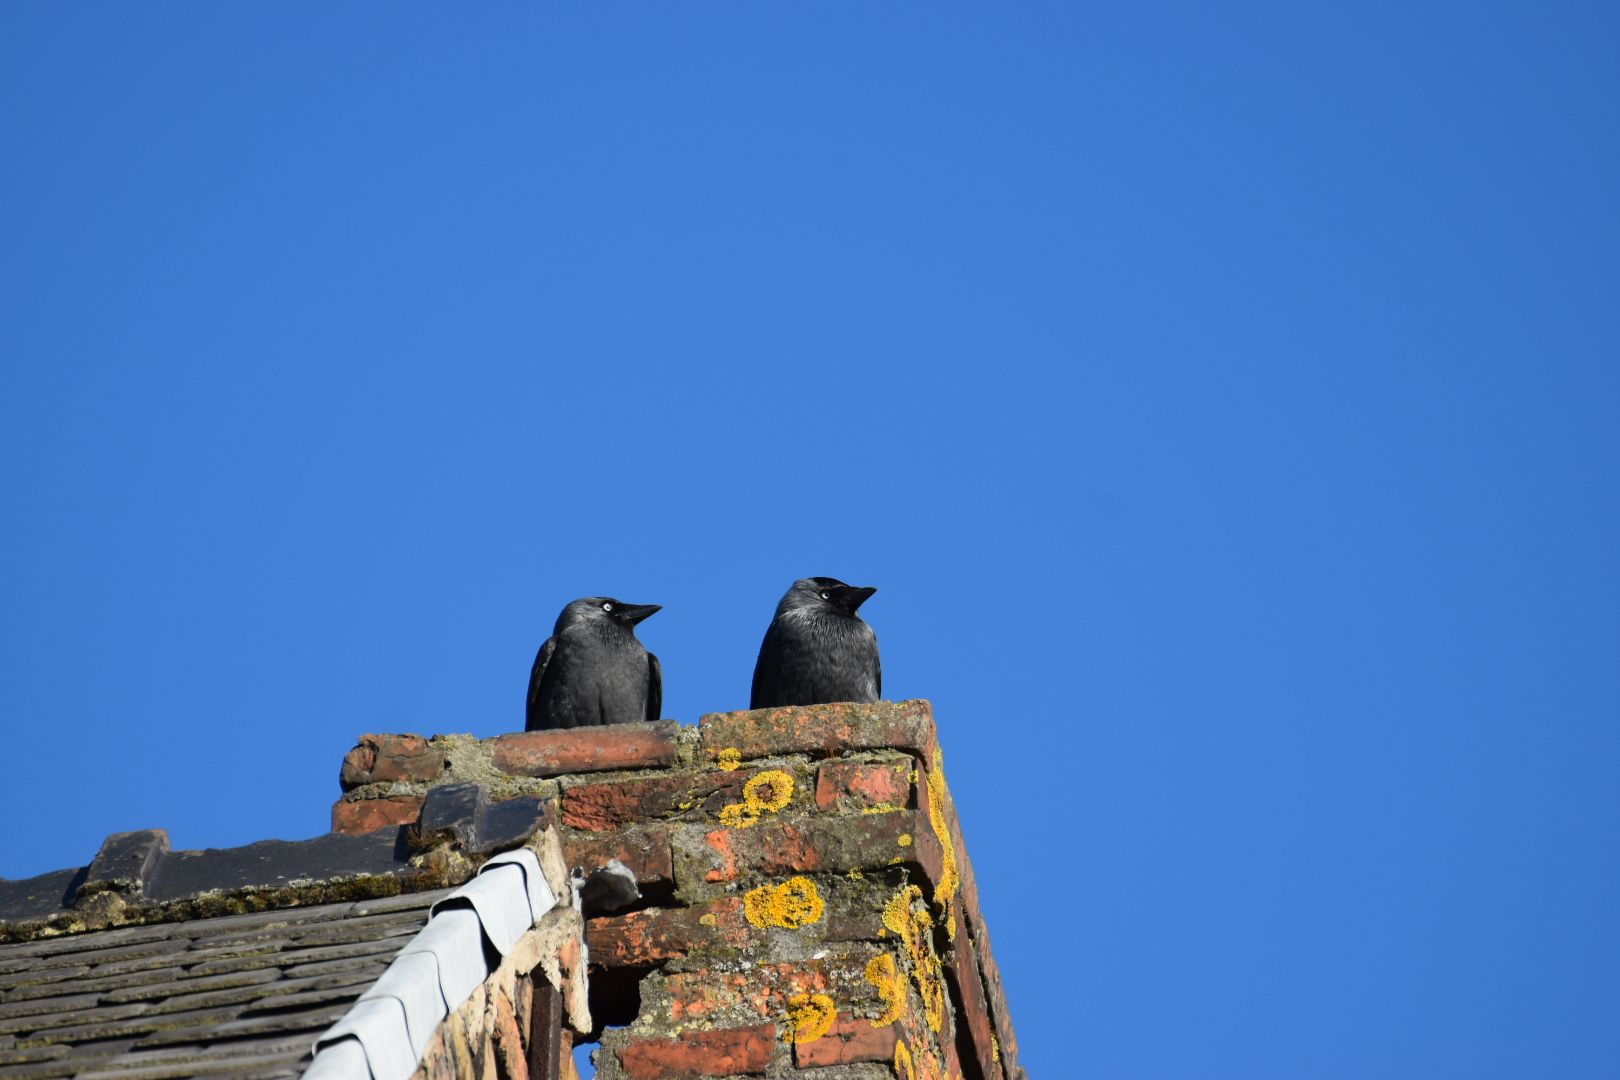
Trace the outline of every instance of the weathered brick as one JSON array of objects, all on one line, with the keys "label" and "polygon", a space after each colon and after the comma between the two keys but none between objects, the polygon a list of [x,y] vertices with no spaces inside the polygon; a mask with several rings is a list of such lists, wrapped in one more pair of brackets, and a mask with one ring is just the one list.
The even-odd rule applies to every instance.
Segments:
[{"label": "weathered brick", "polygon": [[911,805],[911,762],[907,760],[893,763],[871,763],[835,761],[822,764],[817,773],[816,802],[823,809],[866,808],[880,806],[906,808]]},{"label": "weathered brick", "polygon": [[632,1080],[674,1080],[678,1078],[758,1073],[769,1067],[775,1047],[776,1029],[774,1024],[763,1024],[745,1028],[725,1030],[692,1030],[675,1039],[655,1038],[629,1040],[617,1052],[620,1066]]},{"label": "weathered brick", "polygon": [[496,1074],[509,1080],[529,1080],[528,1056],[513,1004],[505,991],[497,988],[495,992],[495,1016],[493,1029],[490,1035],[492,1044],[491,1049],[497,1059]]},{"label": "weathered brick", "polygon": [[344,791],[373,782],[429,782],[438,776],[444,764],[444,752],[420,736],[412,734],[365,734],[344,758],[340,781]]},{"label": "weathered brick", "polygon": [[680,772],[621,780],[568,786],[563,792],[563,822],[567,827],[589,831],[611,831],[630,825],[686,813],[701,819],[715,820],[723,806],[741,799],[743,786],[753,773],[714,770]]},{"label": "weathered brick", "polygon": [[740,946],[746,943],[753,931],[744,918],[741,898],[728,897],[703,906],[674,909],[648,909],[623,915],[588,920],[586,933],[590,965],[604,967],[642,967],[684,955],[695,948],[717,944]]},{"label": "weathered brick", "polygon": [[704,882],[725,882],[745,876],[777,877],[785,874],[879,869],[903,863],[927,868],[922,856],[929,850],[919,842],[918,828],[927,829],[926,819],[914,810],[855,816],[812,816],[762,822],[748,829],[717,829],[697,837],[677,833],[674,844],[677,880],[694,886]]},{"label": "weathered brick", "polygon": [[953,961],[948,976],[955,990],[959,1006],[957,1018],[959,1027],[965,1026],[982,1076],[989,1080],[1001,1080],[1002,1074],[992,1039],[993,1033],[992,1023],[982,984],[979,964],[966,927],[958,928],[953,947]]},{"label": "weathered brick", "polygon": [[935,747],[935,728],[929,703],[921,699],[901,702],[845,703],[709,714],[699,718],[702,749],[716,761],[723,750],[735,750],[745,759],[792,753],[810,753],[829,757],[849,750],[902,749],[932,761]]},{"label": "weathered brick", "polygon": [[640,885],[674,882],[674,875],[669,833],[667,828],[655,827],[629,828],[618,832],[602,834],[569,833],[562,840],[566,860],[569,866],[591,869],[603,866],[611,859],[617,859],[632,871]]},{"label": "weathered brick", "polygon": [[359,834],[415,822],[420,814],[423,798],[414,796],[397,796],[378,799],[335,803],[332,809],[332,831],[338,833]]},{"label": "weathered brick", "polygon": [[870,1061],[889,1063],[893,1061],[898,1034],[896,1025],[874,1027],[868,1019],[841,1016],[821,1038],[793,1045],[794,1062],[800,1069]]},{"label": "weathered brick", "polygon": [[975,875],[954,803],[947,791],[945,814],[954,847],[961,882],[959,896],[965,924],[964,930],[972,936],[988,1002],[988,1010],[999,1044],[1001,1063],[1007,1076],[1016,1076],[1022,1072],[1019,1062],[1019,1048],[998,966],[990,946],[988,931],[983,919]]},{"label": "weathered brick", "polygon": [[697,1021],[714,1022],[717,1016],[743,1022],[751,1016],[766,1018],[784,1014],[788,1000],[796,994],[825,993],[832,997],[843,1011],[854,1005],[877,1004],[876,988],[863,977],[866,964],[877,953],[875,948],[860,944],[845,954],[804,961],[754,964],[745,970],[700,969],[667,974],[660,985],[669,998],[669,1020],[684,1025]]},{"label": "weathered brick", "polygon": [[536,777],[548,777],[571,773],[666,766],[677,761],[676,738],[679,725],[672,720],[653,723],[625,724],[546,731],[523,732],[499,736],[493,740],[493,758],[495,767],[508,774]]}]

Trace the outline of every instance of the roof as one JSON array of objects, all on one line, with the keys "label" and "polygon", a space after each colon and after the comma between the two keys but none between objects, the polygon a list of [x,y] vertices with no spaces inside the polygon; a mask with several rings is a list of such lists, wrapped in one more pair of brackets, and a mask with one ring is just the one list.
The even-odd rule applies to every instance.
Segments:
[{"label": "roof", "polygon": [[197,1075],[201,1069],[245,1077],[289,1077],[302,1071],[316,1036],[343,1016],[428,920],[430,906],[450,892],[443,889],[413,894],[184,922],[128,927],[0,946],[0,1069],[9,1077],[117,1077],[123,1080]]},{"label": "roof", "polygon": [[[9,1077],[117,1077],[123,1080],[221,1074],[244,1077],[293,1077],[309,1066],[316,1037],[343,1022],[354,1028],[351,1011],[364,998],[374,999],[359,1012],[378,1017],[377,997],[393,1001],[422,1020],[404,1050],[413,1069],[427,1029],[468,994],[449,995],[439,975],[454,971],[483,980],[492,968],[480,943],[486,939],[499,958],[539,915],[524,889],[554,892],[526,870],[515,879],[526,883],[510,897],[505,874],[486,875],[462,886],[477,871],[513,861],[515,854],[487,856],[531,839],[547,818],[534,799],[513,799],[493,809],[475,784],[443,787],[430,822],[358,835],[330,834],[303,841],[270,840],[229,849],[171,851],[166,832],[148,830],[110,835],[90,864],[16,881],[0,878],[0,1074]],[[452,899],[449,907],[477,909],[468,933],[423,935],[435,904]],[[406,1042],[384,1008],[384,1023],[362,1024],[353,1034],[373,1057],[379,1044]],[[389,965],[411,950],[433,952],[431,985],[403,976]],[[448,957],[435,941],[469,955]],[[421,1001],[439,1005],[431,1018]]]}]

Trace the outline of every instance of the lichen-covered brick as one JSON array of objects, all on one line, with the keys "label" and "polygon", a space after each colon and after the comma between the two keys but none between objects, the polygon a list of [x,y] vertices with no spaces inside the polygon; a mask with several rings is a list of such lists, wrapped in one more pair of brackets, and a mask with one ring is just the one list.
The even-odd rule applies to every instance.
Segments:
[{"label": "lichen-covered brick", "polygon": [[794,1064],[800,1068],[822,1067],[860,1062],[892,1062],[899,1033],[895,1025],[876,1027],[868,1019],[840,1017],[823,1036],[807,1042],[796,1043],[793,1048]]},{"label": "lichen-covered brick", "polygon": [[671,883],[674,879],[669,830],[666,826],[631,827],[615,832],[592,834],[573,833],[563,838],[564,853],[569,866],[584,868],[588,871],[606,865],[609,860],[617,859],[635,874],[637,882],[642,886]]},{"label": "lichen-covered brick", "polygon": [[685,955],[692,950],[708,944],[744,945],[752,932],[743,916],[741,898],[727,897],[696,907],[669,909],[650,909],[619,916],[591,919],[587,924],[587,943],[590,962],[593,966],[614,967],[643,967]]},{"label": "lichen-covered brick", "polygon": [[[703,769],[592,783],[565,785],[563,795],[563,823],[571,828],[592,831],[607,831],[672,817],[702,821],[720,821],[726,806],[743,807],[747,784],[764,770],[730,771]],[[790,780],[788,784],[794,791],[802,786]],[[800,801],[808,805],[807,795]]]},{"label": "lichen-covered brick", "polygon": [[931,761],[935,744],[935,727],[928,701],[918,700],[902,702],[846,703],[710,714],[699,718],[702,747],[713,761],[729,750],[746,759],[793,753],[809,753],[827,757],[851,750],[901,749]]},{"label": "lichen-covered brick", "polygon": [[907,808],[911,805],[911,762],[907,760],[893,763],[877,763],[834,761],[821,765],[817,773],[816,804],[823,809],[856,809],[882,807]]},{"label": "lichen-covered brick", "polygon": [[736,880],[743,872],[768,876],[824,871],[841,873],[919,862],[919,847],[915,842],[919,824],[926,830],[927,822],[912,810],[888,813],[844,816],[819,814],[766,822],[747,828],[710,830],[697,839],[678,833],[673,840],[677,881],[685,887]]}]

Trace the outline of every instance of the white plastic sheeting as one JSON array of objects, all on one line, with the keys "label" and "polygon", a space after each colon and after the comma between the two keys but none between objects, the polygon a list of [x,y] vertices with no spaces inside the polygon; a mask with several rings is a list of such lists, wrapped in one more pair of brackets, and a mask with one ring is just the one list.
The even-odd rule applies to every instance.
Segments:
[{"label": "white plastic sheeting", "polygon": [[428,925],[416,935],[347,1014],[316,1040],[314,1059],[304,1075],[317,1080],[406,1080],[416,1068],[436,1027],[488,977],[491,967],[485,942],[501,957],[558,902],[533,852],[525,847],[490,858],[474,879],[434,905]]}]

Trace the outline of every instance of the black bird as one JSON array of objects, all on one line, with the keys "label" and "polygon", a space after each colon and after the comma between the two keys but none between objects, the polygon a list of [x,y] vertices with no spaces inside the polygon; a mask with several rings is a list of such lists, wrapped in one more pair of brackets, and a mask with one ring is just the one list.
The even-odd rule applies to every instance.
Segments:
[{"label": "black bird", "polygon": [[630,605],[608,597],[586,597],[567,604],[558,617],[553,634],[540,648],[533,666],[527,694],[526,731],[659,720],[662,703],[662,672],[658,658],[646,650],[634,634],[635,625],[660,610],[660,605]]},{"label": "black bird", "polygon": [[876,634],[856,611],[877,589],[870,587],[854,587],[827,576],[797,580],[782,598],[760,649],[752,684],[751,708],[842,702],[876,702],[881,695],[881,671]]}]

